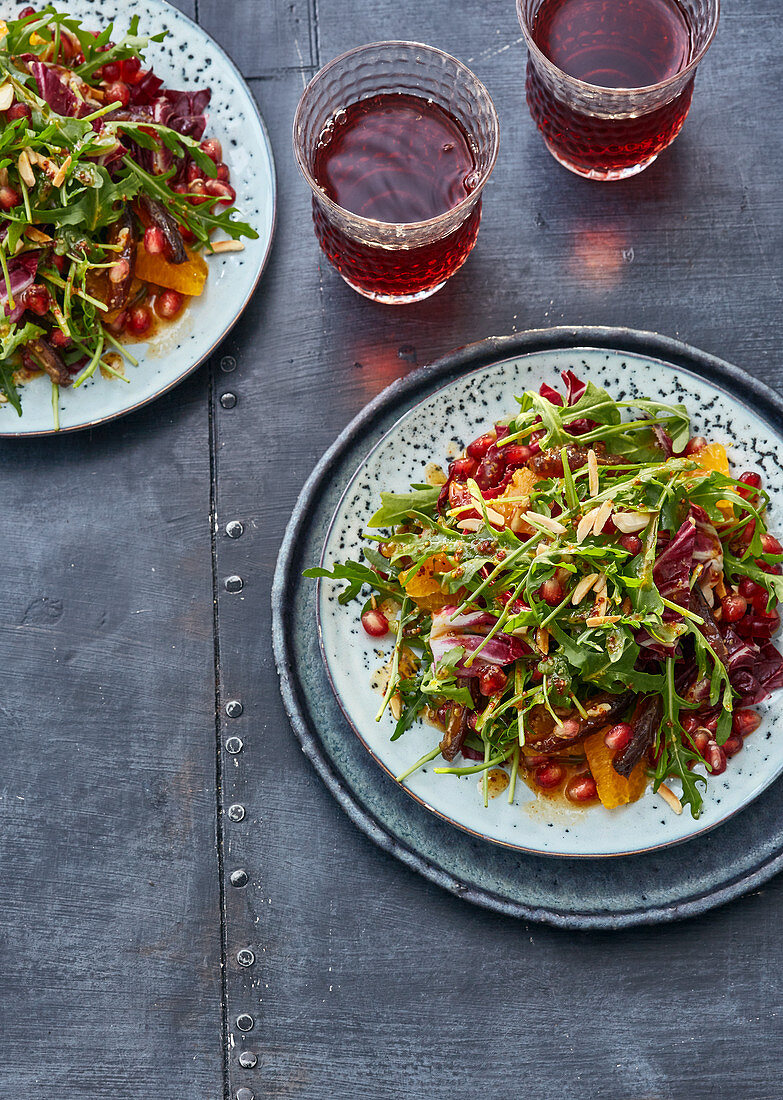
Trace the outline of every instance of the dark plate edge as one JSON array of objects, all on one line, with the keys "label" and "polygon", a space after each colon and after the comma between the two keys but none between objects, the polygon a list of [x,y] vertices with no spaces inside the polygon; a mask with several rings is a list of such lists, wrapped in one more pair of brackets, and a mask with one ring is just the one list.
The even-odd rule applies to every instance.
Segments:
[{"label": "dark plate edge", "polygon": [[283,595],[290,589],[290,579],[296,580],[299,533],[307,521],[309,506],[337,454],[370,424],[389,402],[404,399],[425,385],[458,372],[461,367],[479,368],[501,359],[536,351],[588,347],[656,356],[733,390],[738,385],[753,398],[753,410],[783,431],[783,400],[775,392],[734,365],[672,338],[655,333],[623,328],[576,326],[534,330],[503,337],[490,337],[456,350],[388,386],[358,413],[323,456],[306,482],[295,505],[280,548],[272,586],[273,646],[284,706],[303,751],[346,814],[374,842],[408,866],[455,895],[496,912],[557,927],[588,930],[625,928],[669,922],[702,913],[736,898],[762,885],[783,868],[783,851],[769,858],[749,873],[738,876],[716,890],[698,894],[675,905],[604,913],[591,912],[577,913],[513,902],[490,891],[465,885],[436,864],[424,858],[378,824],[360,798],[347,787],[322,750],[307,721],[307,708],[292,672],[293,664],[286,627],[290,608]]},{"label": "dark plate edge", "polygon": [[240,84],[245,88],[259,124],[270,162],[272,191],[272,215],[269,239],[255,279],[236,315],[206,352],[174,379],[150,396],[125,409],[94,420],[58,429],[48,429],[35,432],[20,432],[0,431],[0,439],[37,439],[49,436],[61,436],[98,427],[129,415],[152,403],[179,385],[211,357],[237,324],[253,298],[263,274],[268,264],[276,232],[278,215],[277,175],[272,145],[266,125],[255,97],[248,83],[227,51],[198,23],[167,0],[161,2],[195,27],[208,39],[214,49],[222,56]]}]

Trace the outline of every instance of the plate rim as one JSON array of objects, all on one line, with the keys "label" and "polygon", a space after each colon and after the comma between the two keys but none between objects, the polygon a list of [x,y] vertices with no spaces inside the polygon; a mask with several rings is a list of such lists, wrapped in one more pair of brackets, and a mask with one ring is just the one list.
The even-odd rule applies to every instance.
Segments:
[{"label": "plate rim", "polygon": [[266,125],[257,102],[245,78],[227,51],[197,22],[167,0],[152,0],[160,5],[163,14],[168,9],[193,27],[208,40],[212,47],[223,59],[247,94],[259,125],[270,166],[272,212],[269,238],[255,278],[235,316],[205,352],[180,374],[154,393],[126,408],[95,419],[57,429],[51,428],[32,431],[0,431],[0,439],[37,439],[50,436],[58,437],[80,431],[92,429],[117,420],[151,404],[180,384],[203,364],[230,333],[243,315],[256,291],[269,260],[276,232],[278,213],[277,174],[272,145]]},{"label": "plate rim", "polygon": [[484,887],[468,885],[413,848],[378,822],[359,794],[351,789],[323,750],[318,737],[310,727],[301,698],[302,690],[294,674],[295,665],[286,624],[289,604],[285,597],[296,558],[299,531],[307,523],[310,504],[338,455],[355,440],[392,401],[400,401],[432,382],[459,373],[461,367],[478,368],[531,352],[590,348],[651,355],[690,370],[716,384],[741,384],[756,414],[783,432],[783,399],[770,387],[729,362],[679,340],[658,333],[624,327],[590,326],[560,326],[486,338],[460,347],[388,385],[359,411],[319,460],[302,489],[294,507],[279,552],[272,587],[272,641],[284,707],[302,749],[343,811],[371,840],[412,869],[448,891],[485,908],[522,919],[542,921],[558,927],[589,929],[613,929],[666,922],[698,914],[738,897],[759,886],[783,868],[783,848],[763,858],[752,869],[730,876],[725,883],[699,891],[672,905],[653,905],[613,912],[567,911],[553,906],[532,905],[509,898]]}]

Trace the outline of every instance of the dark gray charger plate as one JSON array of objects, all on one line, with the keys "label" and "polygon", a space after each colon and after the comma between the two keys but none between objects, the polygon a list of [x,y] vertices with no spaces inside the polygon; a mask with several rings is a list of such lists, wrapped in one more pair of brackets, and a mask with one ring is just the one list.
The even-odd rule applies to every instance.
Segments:
[{"label": "dark gray charger plate", "polygon": [[343,489],[369,450],[405,411],[457,376],[502,360],[544,350],[598,348],[644,354],[707,378],[756,411],[777,433],[783,433],[783,399],[740,369],[679,342],[656,334],[609,328],[557,328],[488,339],[459,350],[389,386],[352,421],[317,465],[298,499],[279,554],[272,594],[274,648],[284,704],[303,750],[346,813],[377,844],[432,881],[463,898],[502,913],[571,928],[615,928],[669,921],[702,912],[755,889],[783,867],[783,783],[776,783],[740,813],[710,833],[673,848],[613,859],[573,859],[520,853],[473,837],[437,818],[405,793],[370,757],[346,721],[331,690],[320,651],[316,627],[316,584],[301,577],[303,569],[318,563],[325,535]]}]

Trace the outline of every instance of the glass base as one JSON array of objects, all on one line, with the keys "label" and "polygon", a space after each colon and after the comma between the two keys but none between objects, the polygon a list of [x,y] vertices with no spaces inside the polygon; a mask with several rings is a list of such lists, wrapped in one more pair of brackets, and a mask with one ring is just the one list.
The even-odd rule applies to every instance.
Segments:
[{"label": "glass base", "polygon": [[549,151],[556,161],[571,172],[584,178],[601,181],[617,181],[632,177],[642,172],[657,159],[657,154],[639,163],[626,168],[613,170],[587,169],[576,165],[564,158],[545,138],[545,143]]},{"label": "glass base", "polygon": [[359,294],[371,300],[382,304],[393,305],[404,305],[422,301],[433,295],[445,285],[446,279],[434,286],[412,294],[402,294],[396,295],[379,293],[368,290],[354,283],[344,275],[340,273],[345,283]]}]

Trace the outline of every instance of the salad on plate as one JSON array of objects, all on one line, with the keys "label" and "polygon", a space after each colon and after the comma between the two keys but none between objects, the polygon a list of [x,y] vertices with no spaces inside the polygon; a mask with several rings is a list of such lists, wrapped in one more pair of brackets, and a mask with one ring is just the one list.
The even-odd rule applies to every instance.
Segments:
[{"label": "salad on plate", "polygon": [[0,343],[0,400],[23,414],[22,384],[43,372],[51,378],[53,417],[57,428],[59,387],[79,387],[98,374],[112,383],[129,382],[124,366],[137,364],[127,339],[149,337],[157,326],[180,316],[190,298],[202,294],[208,272],[204,253],[242,250],[241,236],[257,237],[255,230],[235,217],[235,194],[219,141],[206,135],[210,88],[185,91],[169,89],[144,62],[144,48],[165,38],[165,31],[147,38],[139,34],[138,16],[132,19],[127,34],[114,36],[112,24],[98,30],[85,29],[79,20],[50,6],[25,9],[16,20],[0,21]]},{"label": "salad on plate", "polygon": [[521,780],[543,796],[564,798],[573,806],[623,807],[657,790],[677,814],[686,806],[698,818],[712,778],[724,773],[761,720],[754,707],[783,685],[783,658],[771,639],[781,623],[777,604],[783,595],[783,546],[766,528],[767,495],[755,470],[732,475],[724,446],[692,434],[686,406],[643,399],[620,401],[569,371],[563,374],[563,394],[546,384],[517,398],[518,408],[475,439],[444,469],[435,467],[406,493],[384,492],[358,555],[330,569],[312,568],[305,575],[344,583],[342,605],[367,592],[360,619],[367,636],[393,639],[392,652],[382,671],[378,720],[390,710],[395,741],[421,719],[433,727],[433,748],[397,777],[400,782],[433,760],[437,774],[478,775],[484,802],[507,787],[510,803]]}]

